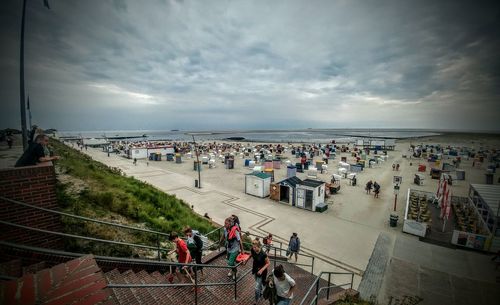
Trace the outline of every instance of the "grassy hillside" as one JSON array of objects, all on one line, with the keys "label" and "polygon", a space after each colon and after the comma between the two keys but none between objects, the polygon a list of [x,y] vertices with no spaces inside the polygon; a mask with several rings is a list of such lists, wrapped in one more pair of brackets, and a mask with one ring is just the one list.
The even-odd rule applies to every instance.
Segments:
[{"label": "grassy hillside", "polygon": [[[181,232],[186,225],[204,232],[208,232],[214,229],[210,222],[194,213],[186,203],[172,195],[167,194],[150,185],[129,177],[123,176],[119,169],[112,168],[93,160],[89,157],[55,140],[51,140],[51,145],[55,154],[61,156],[60,160],[56,162],[56,169],[58,173],[58,198],[61,208],[67,212],[88,217],[123,223],[133,226],[155,230],[167,233],[174,231]],[[152,245],[156,245],[156,237],[148,234],[139,234],[94,223],[88,223],[64,217],[67,232],[79,235],[90,235],[94,237]],[[100,243],[78,241],[70,239],[67,244],[67,250],[91,252],[96,254],[128,256],[138,254],[138,251],[124,247],[114,247]]]}]

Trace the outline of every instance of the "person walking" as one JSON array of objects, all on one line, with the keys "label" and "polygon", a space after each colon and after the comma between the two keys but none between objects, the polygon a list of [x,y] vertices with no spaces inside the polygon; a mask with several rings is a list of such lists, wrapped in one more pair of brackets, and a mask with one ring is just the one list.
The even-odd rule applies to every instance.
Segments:
[{"label": "person walking", "polygon": [[[224,233],[222,237],[221,236],[221,241],[225,240],[225,243],[227,251],[227,265],[233,268],[236,264],[236,259],[240,252],[244,252],[243,251],[239,226],[235,225],[232,217],[228,217],[225,221],[224,228]],[[234,268],[228,273],[228,277],[233,277],[233,280],[236,276],[236,268]]]},{"label": "person walking", "polygon": [[295,290],[296,284],[295,280],[286,273],[285,273],[284,269],[282,265],[278,265],[273,271],[273,278],[276,290],[278,301],[276,305],[290,305],[293,299],[293,291]]},{"label": "person walking", "polygon": [[375,181],[373,185],[374,189],[374,198],[379,198],[380,189],[380,185]]},{"label": "person walking", "polygon": [[[186,243],[180,238],[176,232],[172,232],[169,237],[170,241],[175,243],[176,245],[176,250],[178,257],[178,262],[182,264],[187,264],[191,263],[192,259],[192,258],[188,250]],[[188,267],[186,266],[180,266],[180,265],[173,269],[178,279],[179,283],[183,282],[180,274],[183,272],[189,272]]]},{"label": "person walking", "polygon": [[262,295],[263,289],[263,284],[267,277],[267,270],[270,264],[269,258],[266,253],[262,250],[262,246],[259,240],[256,239],[252,241],[251,255],[241,264],[245,265],[251,257],[253,259],[252,272],[254,276],[255,280],[255,300],[254,305],[256,305],[260,299]]},{"label": "person walking", "polygon": [[[197,231],[193,230],[189,226],[185,228],[184,232],[187,238],[187,246],[189,250],[191,257],[195,259],[195,263],[198,265],[202,265],[202,260],[203,242]],[[204,276],[203,270],[203,266],[198,266],[194,268],[197,272],[199,270],[202,277]]]},{"label": "person walking", "polygon": [[297,262],[298,252],[299,254],[300,248],[300,240],[298,237],[297,233],[293,233],[291,237],[290,238],[288,248],[288,259],[291,259],[293,255],[294,253],[295,255],[295,262]]},{"label": "person walking", "polygon": [[272,243],[273,236],[270,232],[267,237],[263,238],[263,244],[265,248],[265,252],[268,254],[270,250]]},{"label": "person walking", "polygon": [[372,180],[369,180],[366,184],[366,188],[365,186],[366,192],[367,194],[371,194],[371,190],[373,186],[373,184]]}]

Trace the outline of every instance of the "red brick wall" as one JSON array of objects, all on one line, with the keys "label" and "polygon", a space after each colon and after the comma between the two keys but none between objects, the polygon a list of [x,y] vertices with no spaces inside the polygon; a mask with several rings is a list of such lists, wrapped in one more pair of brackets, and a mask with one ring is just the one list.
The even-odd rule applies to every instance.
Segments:
[{"label": "red brick wall", "polygon": [[[50,209],[57,209],[56,186],[56,177],[53,165],[49,165],[44,165],[16,168],[0,169],[0,196],[30,204]],[[22,206],[0,199],[0,219],[4,221],[47,230],[61,232],[60,216],[42,211]],[[61,238],[57,236],[9,226],[0,224],[0,240],[10,241],[16,243],[48,248],[61,249],[62,245]]]}]

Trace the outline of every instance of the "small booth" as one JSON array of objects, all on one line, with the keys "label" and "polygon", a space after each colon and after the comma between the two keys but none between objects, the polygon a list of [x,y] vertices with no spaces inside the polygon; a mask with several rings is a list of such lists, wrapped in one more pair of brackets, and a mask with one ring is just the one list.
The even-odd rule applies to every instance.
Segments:
[{"label": "small booth", "polygon": [[271,176],[267,174],[258,172],[253,172],[245,175],[245,193],[251,195],[263,198],[269,196],[270,192]]},{"label": "small booth", "polygon": [[500,205],[500,185],[472,184],[471,183],[467,202],[453,205],[457,222],[456,228],[453,232],[452,240],[452,244],[468,248],[492,252],[495,253],[500,250],[500,229],[499,225]]},{"label": "small booth", "polygon": [[325,195],[325,182],[311,179],[307,179],[296,185],[296,198],[295,202],[297,207],[313,211],[325,209],[326,206],[324,201]]},{"label": "small booth", "polygon": [[296,166],[289,164],[291,165],[287,165],[287,178],[294,177],[296,176],[297,169]]},{"label": "small booth", "polygon": [[296,204],[296,188],[298,184],[302,183],[302,180],[297,177],[293,176],[271,185],[271,190],[270,199],[293,206],[297,205]]},{"label": "small booth", "polygon": [[422,192],[410,189],[408,189],[407,200],[406,204],[403,228],[403,232],[423,237],[425,237],[428,229],[432,221],[431,217],[431,213],[428,207],[428,192]]}]

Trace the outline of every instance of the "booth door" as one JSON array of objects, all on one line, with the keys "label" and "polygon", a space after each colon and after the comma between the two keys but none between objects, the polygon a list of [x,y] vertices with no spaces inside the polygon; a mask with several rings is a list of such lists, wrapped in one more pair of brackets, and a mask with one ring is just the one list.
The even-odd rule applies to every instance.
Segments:
[{"label": "booth door", "polygon": [[305,208],[311,210],[312,210],[313,202],[313,192],[312,190],[308,190],[306,191],[305,200]]},{"label": "booth door", "polygon": [[300,208],[304,208],[305,194],[305,190],[303,189],[298,189],[297,192],[297,199],[296,206]]},{"label": "booth door", "polygon": [[280,200],[281,202],[290,203],[290,188],[288,186],[280,185]]}]

